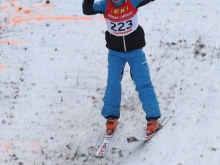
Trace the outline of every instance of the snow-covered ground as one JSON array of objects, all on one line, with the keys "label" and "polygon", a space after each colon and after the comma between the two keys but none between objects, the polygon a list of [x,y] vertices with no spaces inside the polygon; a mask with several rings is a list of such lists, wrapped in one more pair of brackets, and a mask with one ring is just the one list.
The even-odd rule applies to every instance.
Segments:
[{"label": "snow-covered ground", "polygon": [[139,9],[139,21],[145,31],[147,44],[144,48],[151,72],[151,76],[158,98],[163,116],[169,115],[173,116],[169,123],[152,139],[146,143],[127,143],[126,137],[130,135],[143,135],[146,124],[145,117],[134,85],[129,74],[129,65],[125,69],[125,74],[122,82],[123,88],[123,94],[121,108],[123,115],[108,150],[106,157],[102,159],[96,158],[94,156],[105,135],[105,119],[101,116],[100,111],[103,104],[102,99],[106,84],[107,72],[107,55],[108,51],[105,47],[104,34],[106,27],[101,15],[91,16],[82,15],[81,0],[51,0],[50,4],[46,4],[46,0],[0,0],[0,7],[0,131],[0,165],[83,165],[201,165],[220,165],[220,159],[220,103],[220,0],[199,0],[189,1],[171,0],[167,1],[159,0]]}]

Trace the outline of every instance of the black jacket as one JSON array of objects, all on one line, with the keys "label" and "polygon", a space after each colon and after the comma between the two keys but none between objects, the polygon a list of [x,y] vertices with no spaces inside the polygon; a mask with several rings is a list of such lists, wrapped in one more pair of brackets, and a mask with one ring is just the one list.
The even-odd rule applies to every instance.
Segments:
[{"label": "black jacket", "polygon": [[[146,45],[145,40],[145,34],[142,27],[139,25],[137,29],[133,32],[127,35],[123,36],[116,36],[112,34],[107,31],[105,32],[106,46],[109,49],[121,52],[126,52],[141,48],[145,46]],[[105,14],[101,12],[103,11],[94,11],[92,5],[93,7],[94,0],[84,0],[83,5],[83,12],[85,15],[89,15],[98,14],[96,13]],[[137,8],[138,8],[154,0],[145,0],[139,4]]]}]

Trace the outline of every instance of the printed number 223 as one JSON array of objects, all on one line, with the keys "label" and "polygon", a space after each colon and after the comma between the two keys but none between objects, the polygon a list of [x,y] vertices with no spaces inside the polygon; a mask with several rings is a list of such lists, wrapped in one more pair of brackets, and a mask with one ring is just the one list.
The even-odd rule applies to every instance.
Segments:
[{"label": "printed number 223", "polygon": [[125,31],[126,29],[130,29],[132,26],[132,22],[133,21],[129,20],[125,22],[116,23],[110,22],[112,24],[111,29],[115,31]]}]

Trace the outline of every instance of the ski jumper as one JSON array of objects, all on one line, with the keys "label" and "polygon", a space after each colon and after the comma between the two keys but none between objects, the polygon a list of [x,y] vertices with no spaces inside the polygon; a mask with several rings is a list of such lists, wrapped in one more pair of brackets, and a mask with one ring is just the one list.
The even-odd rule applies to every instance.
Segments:
[{"label": "ski jumper", "polygon": [[148,3],[153,0],[123,0],[115,5],[111,0],[103,0],[94,3],[94,0],[84,0],[83,5],[83,10],[84,14],[90,15],[99,13],[103,14],[106,21],[107,27],[107,31],[105,32],[106,46],[109,50],[108,57],[108,73],[107,84],[104,97],[104,105],[102,109],[101,114],[106,118],[114,117],[119,118],[120,116],[120,108],[122,91],[121,82],[123,75],[126,62],[129,64],[132,79],[135,83],[137,92],[142,103],[142,107],[146,114],[145,119],[157,118],[161,116],[160,110],[157,98],[150,77],[149,69],[147,63],[145,55],[142,49],[145,45],[145,41],[144,32],[142,28],[138,23],[137,12],[139,7],[144,5]]}]

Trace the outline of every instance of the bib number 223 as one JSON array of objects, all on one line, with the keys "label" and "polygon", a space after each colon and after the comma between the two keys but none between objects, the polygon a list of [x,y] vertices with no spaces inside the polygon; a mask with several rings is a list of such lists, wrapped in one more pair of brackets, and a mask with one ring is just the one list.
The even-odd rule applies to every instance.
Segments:
[{"label": "bib number 223", "polygon": [[133,25],[131,20],[126,20],[128,21],[116,23],[112,22],[109,22],[112,24],[111,29],[114,31],[125,31],[126,29],[130,29],[132,26]]}]

